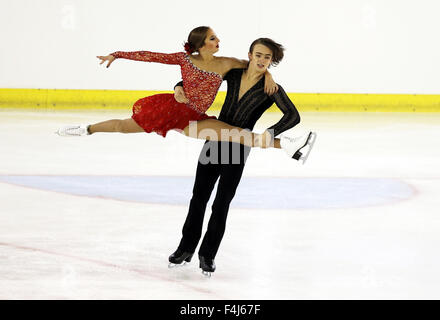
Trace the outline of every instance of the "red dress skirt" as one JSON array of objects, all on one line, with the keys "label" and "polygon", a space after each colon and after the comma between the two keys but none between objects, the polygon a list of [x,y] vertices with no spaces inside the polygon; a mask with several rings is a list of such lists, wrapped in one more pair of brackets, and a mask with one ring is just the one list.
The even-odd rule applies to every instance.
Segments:
[{"label": "red dress skirt", "polygon": [[148,133],[154,132],[165,137],[168,131],[174,129],[178,129],[182,130],[189,125],[190,121],[198,121],[208,119],[216,119],[216,116],[209,116],[204,113],[200,113],[194,110],[185,104],[176,101],[173,94],[158,94],[140,99],[133,104],[133,112],[132,119]]}]

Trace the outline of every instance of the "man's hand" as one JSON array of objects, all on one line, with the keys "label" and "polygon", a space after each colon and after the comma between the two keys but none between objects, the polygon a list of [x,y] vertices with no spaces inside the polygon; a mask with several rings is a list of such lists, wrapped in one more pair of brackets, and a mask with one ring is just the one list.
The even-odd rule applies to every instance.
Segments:
[{"label": "man's hand", "polygon": [[182,103],[189,103],[189,99],[186,97],[182,86],[176,86],[174,90],[174,97],[177,102]]}]

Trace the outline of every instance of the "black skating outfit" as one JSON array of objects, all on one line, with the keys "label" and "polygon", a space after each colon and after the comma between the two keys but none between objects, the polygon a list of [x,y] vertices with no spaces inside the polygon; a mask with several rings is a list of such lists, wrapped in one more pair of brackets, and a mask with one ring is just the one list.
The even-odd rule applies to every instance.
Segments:
[{"label": "black skating outfit", "polygon": [[[199,250],[199,256],[212,260],[216,255],[225,230],[227,216],[230,204],[234,196],[242,175],[246,160],[250,152],[250,148],[241,144],[229,142],[206,141],[203,147],[199,159],[192,196],[187,217],[182,232],[183,236],[178,248],[181,252],[194,253],[201,236],[204,217],[206,206],[217,180],[219,180],[216,195],[212,207],[212,212],[206,232]],[[267,130],[273,130],[274,137],[298,124],[300,120],[299,113],[280,85],[278,92],[270,96],[264,93],[264,76],[238,100],[241,78],[245,69],[231,69],[224,78],[227,82],[227,94],[218,119],[232,125],[251,130],[262,115],[274,102],[284,114],[280,121]],[[178,85],[182,85],[181,81]]]}]

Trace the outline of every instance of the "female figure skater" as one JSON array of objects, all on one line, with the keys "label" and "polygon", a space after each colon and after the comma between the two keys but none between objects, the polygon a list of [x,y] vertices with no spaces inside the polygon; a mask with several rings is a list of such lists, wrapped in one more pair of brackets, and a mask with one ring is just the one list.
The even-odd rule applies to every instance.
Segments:
[{"label": "female figure skater", "polygon": [[[233,68],[243,68],[247,66],[247,61],[233,58],[213,56],[219,49],[219,40],[211,28],[203,26],[193,29],[190,33],[185,47],[186,53],[182,52],[170,54],[157,53],[148,51],[124,52],[118,51],[106,56],[98,56],[102,64],[107,61],[107,69],[117,58],[122,58],[141,61],[180,65],[185,93],[188,99],[188,103],[180,103],[176,101],[173,94],[159,94],[140,99],[134,103],[132,117],[124,120],[110,120],[90,125],[70,126],[59,129],[56,133],[62,136],[79,136],[92,134],[98,132],[119,132],[124,133],[149,132],[155,132],[165,137],[170,129],[176,130],[190,137],[201,139],[236,142],[251,147],[280,147],[280,143],[274,143],[267,134],[264,140],[263,135],[254,133],[225,123],[216,119],[216,117],[206,115],[206,110],[211,106],[226,73]],[[294,153],[304,145],[307,139],[306,135],[293,139],[287,139],[284,144]],[[265,83],[265,92],[271,95],[277,90],[277,86],[269,74]],[[193,56],[194,51],[199,53]]]}]

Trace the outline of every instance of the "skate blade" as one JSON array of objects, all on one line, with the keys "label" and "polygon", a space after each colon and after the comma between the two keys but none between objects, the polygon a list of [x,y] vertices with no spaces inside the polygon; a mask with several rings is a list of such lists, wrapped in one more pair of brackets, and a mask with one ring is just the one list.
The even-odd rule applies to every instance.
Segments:
[{"label": "skate blade", "polygon": [[205,277],[210,278],[211,276],[211,272],[206,271],[202,271],[202,273]]},{"label": "skate blade", "polygon": [[315,132],[311,132],[304,146],[300,149],[297,151],[301,151],[303,148],[307,148],[307,149],[306,153],[303,153],[299,159],[302,163],[303,166],[307,160],[312,149],[316,140],[317,135]]},{"label": "skate blade", "polygon": [[81,135],[62,134],[60,133],[59,130],[55,132],[54,133],[61,137],[76,137]]},{"label": "skate blade", "polygon": [[179,264],[170,263],[168,264],[168,268],[172,269],[173,268],[177,268],[187,266],[185,265],[189,264],[188,262],[184,261],[183,263]]}]

